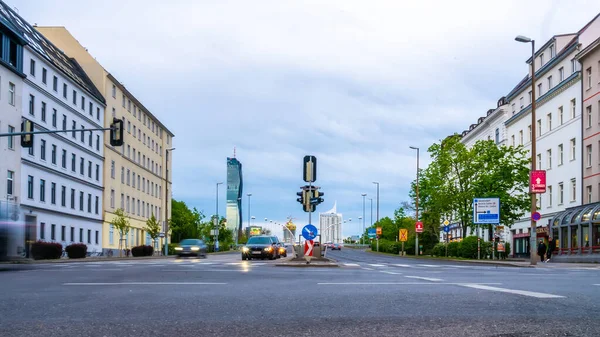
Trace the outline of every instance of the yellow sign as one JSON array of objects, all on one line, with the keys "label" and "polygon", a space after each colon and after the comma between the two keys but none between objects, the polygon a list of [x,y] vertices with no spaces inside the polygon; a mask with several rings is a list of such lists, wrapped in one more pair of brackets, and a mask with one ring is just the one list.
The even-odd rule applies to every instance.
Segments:
[{"label": "yellow sign", "polygon": [[402,242],[406,242],[408,239],[408,230],[406,229],[400,229],[399,232],[399,240]]},{"label": "yellow sign", "polygon": [[376,235],[381,235],[382,233],[382,227],[377,227],[376,230]]},{"label": "yellow sign", "polygon": [[449,225],[449,221],[448,220],[444,220],[443,224],[446,226]]}]

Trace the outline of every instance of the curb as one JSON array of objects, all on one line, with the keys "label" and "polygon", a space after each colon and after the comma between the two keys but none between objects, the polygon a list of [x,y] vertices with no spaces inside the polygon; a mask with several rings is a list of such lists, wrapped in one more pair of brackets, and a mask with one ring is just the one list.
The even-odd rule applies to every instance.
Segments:
[{"label": "curb", "polygon": [[416,260],[420,259],[434,261],[449,261],[454,262],[474,264],[483,265],[502,266],[506,267],[523,268],[538,268],[535,266],[527,265],[523,265],[512,262],[498,262],[490,260],[490,262],[486,262],[475,260],[448,259],[429,258],[421,256],[420,257],[408,256],[400,257],[399,255],[391,254],[380,252],[375,252],[370,250],[366,250],[367,253],[385,255],[390,256],[394,256],[400,258],[408,258]]}]

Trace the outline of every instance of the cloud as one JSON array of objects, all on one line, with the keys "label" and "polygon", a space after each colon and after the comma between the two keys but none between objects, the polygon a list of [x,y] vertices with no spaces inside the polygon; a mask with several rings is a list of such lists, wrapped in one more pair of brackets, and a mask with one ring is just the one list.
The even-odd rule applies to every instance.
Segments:
[{"label": "cloud", "polygon": [[553,35],[577,31],[600,10],[600,4],[583,1],[557,2],[535,1],[361,1],[357,0],[315,1],[108,1],[87,3],[84,11],[77,0],[59,0],[50,2],[10,1],[30,23],[65,26],[104,66],[119,79],[176,135],[173,156],[174,196],[211,214],[215,200],[215,183],[226,179],[226,158],[236,152],[243,165],[245,192],[253,193],[251,210],[258,219],[270,218],[282,224],[291,213],[301,225],[308,220],[295,199],[301,185],[301,160],[306,153],[318,156],[318,184],[327,195],[319,210],[329,210],[335,200],[341,213],[355,221],[347,226],[344,235],[352,235],[360,228],[355,223],[362,210],[362,192],[375,197],[374,181],[380,181],[380,216],[391,216],[400,202],[408,199],[408,190],[416,172],[415,153],[408,146],[420,147],[422,168],[430,161],[425,150],[434,142],[454,132],[461,132],[494,105],[526,74],[529,51],[513,37],[521,33],[544,42]]}]

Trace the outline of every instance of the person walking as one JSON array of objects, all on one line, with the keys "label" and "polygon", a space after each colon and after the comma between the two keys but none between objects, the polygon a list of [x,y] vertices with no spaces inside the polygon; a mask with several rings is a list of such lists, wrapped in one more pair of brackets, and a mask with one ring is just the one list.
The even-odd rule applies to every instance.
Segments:
[{"label": "person walking", "polygon": [[556,251],[556,241],[552,239],[554,238],[549,236],[548,247],[546,254],[546,258],[547,258],[545,262],[549,262],[554,251],[555,249]]},{"label": "person walking", "polygon": [[540,257],[540,261],[545,261],[546,247],[545,243],[544,243],[543,239],[541,240],[540,240],[537,248],[537,252]]}]

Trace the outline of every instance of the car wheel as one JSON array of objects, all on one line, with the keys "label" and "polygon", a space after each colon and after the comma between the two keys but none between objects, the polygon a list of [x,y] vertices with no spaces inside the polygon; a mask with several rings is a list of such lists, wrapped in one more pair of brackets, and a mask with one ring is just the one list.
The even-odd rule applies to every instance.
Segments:
[{"label": "car wheel", "polygon": [[244,255],[242,255],[242,259],[243,261],[248,259],[247,258],[245,255]]}]

